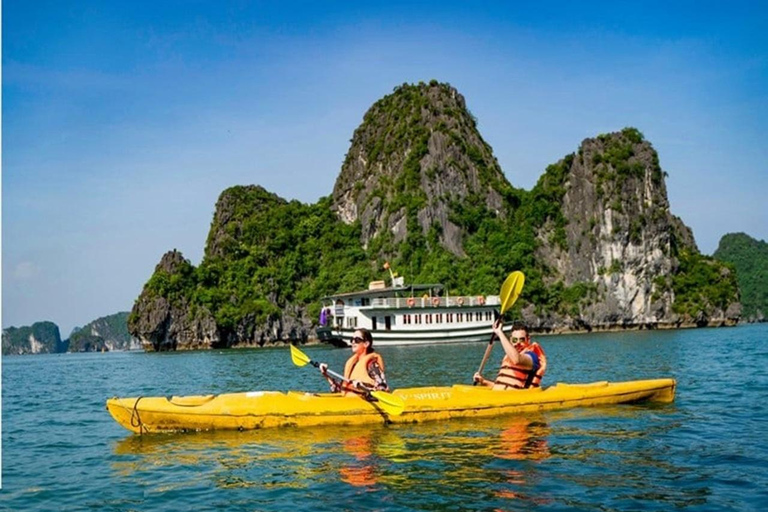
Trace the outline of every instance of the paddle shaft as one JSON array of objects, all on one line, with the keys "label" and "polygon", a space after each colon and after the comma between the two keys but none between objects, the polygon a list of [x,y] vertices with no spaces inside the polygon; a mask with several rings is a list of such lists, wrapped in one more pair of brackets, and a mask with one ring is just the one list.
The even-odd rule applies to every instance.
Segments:
[{"label": "paddle shaft", "polygon": [[[340,381],[350,383],[350,381],[339,374],[327,368],[325,373],[326,373],[332,377]],[[314,367],[319,368],[320,365],[321,364],[313,360],[309,361]]]},{"label": "paddle shaft", "polygon": [[[480,364],[479,368],[477,373],[481,375],[485,365],[490,355],[494,341],[496,337],[495,332],[492,332],[490,340],[487,347],[483,358]],[[495,318],[494,323],[500,316],[498,312],[494,311]],[[474,381],[473,385],[477,385],[478,383]]]},{"label": "paddle shaft", "polygon": [[[325,373],[338,380],[344,383],[352,384],[352,381],[333,371],[327,368]],[[363,394],[370,398],[372,397],[371,390],[365,389],[353,388],[348,390]],[[320,365],[321,364],[311,359],[310,363],[315,367],[319,368]]]}]

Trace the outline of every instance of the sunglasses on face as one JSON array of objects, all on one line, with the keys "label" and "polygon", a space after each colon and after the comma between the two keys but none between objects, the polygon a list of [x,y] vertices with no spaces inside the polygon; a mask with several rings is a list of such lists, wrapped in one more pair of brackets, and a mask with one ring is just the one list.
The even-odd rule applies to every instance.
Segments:
[{"label": "sunglasses on face", "polygon": [[526,337],[512,337],[511,340],[514,343],[521,343],[526,341]]},{"label": "sunglasses on face", "polygon": [[363,338],[359,337],[353,337],[351,341],[352,345],[353,344],[363,343],[365,341]]}]

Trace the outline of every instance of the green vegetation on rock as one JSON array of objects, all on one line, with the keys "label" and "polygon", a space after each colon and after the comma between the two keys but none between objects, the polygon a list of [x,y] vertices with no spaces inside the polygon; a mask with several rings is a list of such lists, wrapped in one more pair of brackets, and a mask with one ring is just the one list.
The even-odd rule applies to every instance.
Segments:
[{"label": "green vegetation on rock", "polygon": [[764,321],[768,313],[768,242],[757,240],[744,233],[732,233],[722,237],[713,257],[721,261],[731,264],[736,270],[737,278],[741,292],[741,300],[743,317],[751,321]]},{"label": "green vegetation on rock", "polygon": [[736,273],[731,265],[725,264],[698,253],[694,253],[686,249],[678,255],[680,266],[679,271],[672,277],[672,287],[675,293],[674,312],[696,318],[700,311],[705,311],[713,307],[725,311],[735,300],[734,291],[739,289],[736,280]]},{"label": "green vegetation on rock", "polygon": [[[120,312],[115,314],[97,319],[87,324],[70,335],[68,351],[73,352],[88,352],[114,350],[128,350],[132,348],[130,335],[127,326],[128,312]],[[162,277],[156,274],[153,279],[159,279]]]}]

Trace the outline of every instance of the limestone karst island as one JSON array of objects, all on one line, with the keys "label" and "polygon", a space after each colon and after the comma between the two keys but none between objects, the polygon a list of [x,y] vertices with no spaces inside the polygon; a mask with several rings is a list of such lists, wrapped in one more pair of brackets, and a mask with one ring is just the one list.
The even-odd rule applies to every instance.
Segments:
[{"label": "limestone karst island", "polygon": [[554,332],[677,327],[736,324],[740,315],[739,291],[733,266],[700,254],[690,229],[670,209],[660,157],[638,129],[629,128],[583,140],[574,152],[549,165],[531,191],[514,186],[514,169],[503,172],[461,95],[452,85],[435,82],[400,85],[369,108],[355,132],[332,192],[313,205],[286,200],[258,186],[235,186],[223,191],[218,200],[200,265],[195,267],[176,250],[166,252],[137,299],[128,320],[129,331],[148,350],[187,349],[254,346],[289,340],[314,340],[322,307],[321,298],[365,288],[369,282],[386,279],[385,262],[398,271],[408,283],[442,283],[446,296],[493,294],[510,271],[521,270],[526,276],[525,291],[508,315],[526,320],[536,332]]}]

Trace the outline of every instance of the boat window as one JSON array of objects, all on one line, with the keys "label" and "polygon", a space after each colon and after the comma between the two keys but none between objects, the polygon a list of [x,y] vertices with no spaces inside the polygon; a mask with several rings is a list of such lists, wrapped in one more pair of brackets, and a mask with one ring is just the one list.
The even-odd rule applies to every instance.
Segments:
[{"label": "boat window", "polygon": [[372,330],[377,330],[377,317],[372,317]]},{"label": "boat window", "polygon": [[462,322],[463,320],[463,313],[457,313],[457,322]]},{"label": "boat window", "polygon": [[385,329],[387,330],[391,330],[392,324],[392,317],[390,316],[386,316],[384,317],[385,321]]},{"label": "boat window", "polygon": [[362,306],[369,306],[370,304],[370,299],[368,298],[362,298],[362,302],[361,300]]}]

